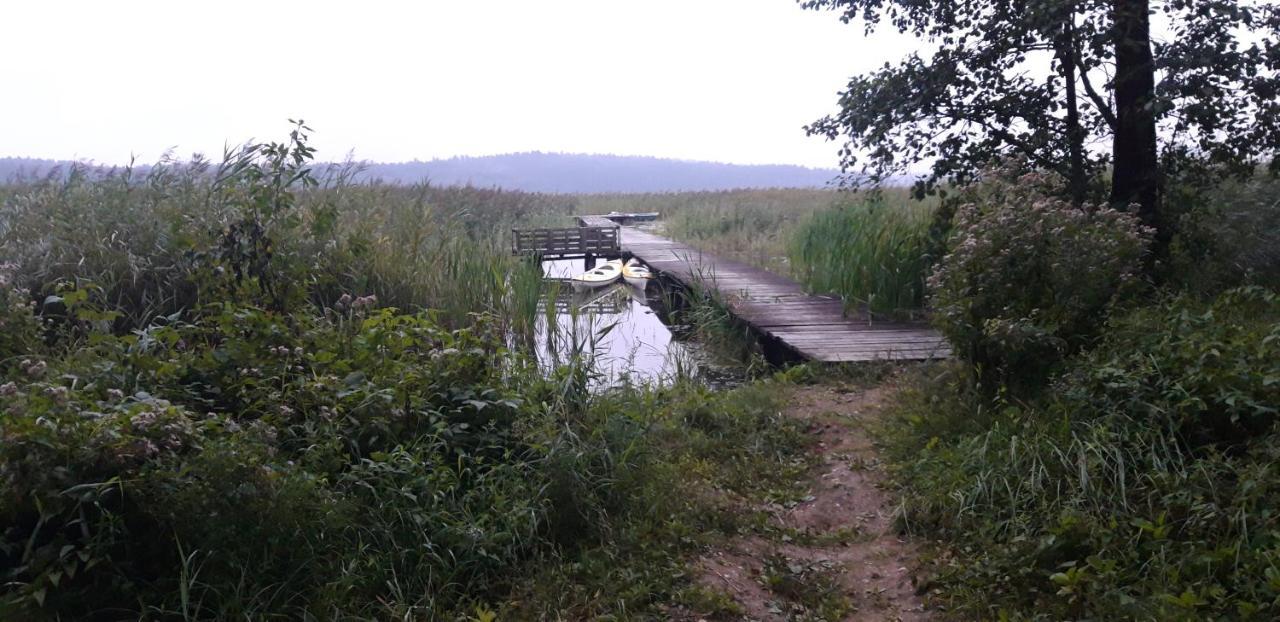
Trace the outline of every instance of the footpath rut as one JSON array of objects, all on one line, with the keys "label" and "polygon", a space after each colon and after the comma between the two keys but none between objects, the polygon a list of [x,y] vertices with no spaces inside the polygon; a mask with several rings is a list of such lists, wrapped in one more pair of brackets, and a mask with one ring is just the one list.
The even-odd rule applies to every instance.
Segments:
[{"label": "footpath rut", "polygon": [[[818,436],[818,462],[810,474],[809,494],[793,507],[764,506],[779,534],[797,534],[765,537],[753,535],[733,538],[703,555],[696,563],[694,575],[700,586],[732,601],[733,615],[713,618],[768,621],[825,620],[914,622],[933,619],[914,586],[913,573],[916,568],[916,547],[894,531],[892,499],[880,488],[885,478],[867,429],[893,391],[887,385],[864,389],[819,385],[796,388],[785,414],[808,422],[810,432]],[[700,616],[692,615],[685,619],[700,620]]]}]

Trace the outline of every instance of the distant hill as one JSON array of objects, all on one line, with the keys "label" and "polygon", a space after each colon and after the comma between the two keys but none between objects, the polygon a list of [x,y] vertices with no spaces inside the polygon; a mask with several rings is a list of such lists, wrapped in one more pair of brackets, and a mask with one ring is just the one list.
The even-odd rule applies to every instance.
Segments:
[{"label": "distant hill", "polygon": [[29,177],[34,176],[41,176],[58,167],[64,168],[72,162],[55,160],[28,158],[2,157],[0,161],[0,182],[7,181],[19,176]]},{"label": "distant hill", "polygon": [[[366,163],[359,179],[377,179],[391,183],[409,184],[426,180],[435,185],[469,185],[536,192],[564,193],[656,192],[753,188],[813,188],[827,186],[839,173],[833,169],[817,169],[791,165],[743,165],[634,156],[534,153],[459,158],[395,163]],[[0,158],[0,180],[6,180],[18,174],[42,175],[59,166],[65,169],[70,162],[21,158]]]},{"label": "distant hill", "polygon": [[368,165],[365,175],[399,183],[410,183],[426,179],[441,185],[470,185],[542,192],[578,193],[619,192],[652,192],[781,187],[824,187],[839,174],[834,169],[815,169],[791,165],[744,165],[630,156],[539,153],[535,152],[481,157],[460,157],[443,160]]}]

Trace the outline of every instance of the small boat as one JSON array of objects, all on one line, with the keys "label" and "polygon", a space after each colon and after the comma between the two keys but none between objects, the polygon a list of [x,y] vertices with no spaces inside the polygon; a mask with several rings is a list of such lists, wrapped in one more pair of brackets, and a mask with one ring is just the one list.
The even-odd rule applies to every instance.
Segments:
[{"label": "small boat", "polygon": [[646,267],[642,265],[636,260],[632,258],[622,269],[622,275],[628,284],[639,289],[644,290],[648,284],[654,277],[653,273]]},{"label": "small boat", "polygon": [[648,222],[657,220],[660,216],[660,212],[640,212],[638,213],[613,211],[602,216],[619,224],[625,225],[637,222]]},{"label": "small boat", "polygon": [[621,260],[611,260],[598,265],[593,269],[581,274],[571,277],[570,281],[575,290],[580,291],[607,286],[619,280],[622,274],[623,265]]}]

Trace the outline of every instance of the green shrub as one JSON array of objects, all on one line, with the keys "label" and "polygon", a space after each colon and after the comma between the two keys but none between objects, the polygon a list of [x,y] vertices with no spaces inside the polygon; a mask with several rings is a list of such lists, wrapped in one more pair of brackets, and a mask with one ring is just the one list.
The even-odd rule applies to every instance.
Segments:
[{"label": "green shrub", "polygon": [[968,203],[957,208],[949,251],[936,266],[929,280],[934,319],[958,355],[975,365],[988,384],[1035,384],[1066,355],[1090,344],[1105,321],[1109,309],[1139,288],[1141,265],[1150,235],[1132,215],[1093,205],[1078,208],[1048,192],[1056,180],[1037,172],[1016,176],[1004,169],[982,184]]},{"label": "green shrub", "polygon": [[[459,596],[445,590],[456,582],[496,583],[501,568],[518,558],[545,517],[526,446],[511,431],[520,407],[501,365],[502,337],[483,328],[447,332],[425,317],[371,309],[368,297],[344,311],[283,316],[252,307],[220,305],[189,323],[176,321],[125,337],[95,332],[75,353],[13,383],[0,421],[4,535],[0,551],[11,570],[2,602],[15,611],[85,615],[110,609],[191,607],[171,600],[181,587],[219,615],[290,611],[320,603],[340,583],[344,592],[373,602],[386,595],[388,577],[398,577],[406,595],[434,594],[446,606]],[[178,586],[179,546],[199,555],[199,583]],[[225,590],[238,585],[246,591],[233,598]]]},{"label": "green shrub", "polygon": [[1028,619],[1274,619],[1280,611],[1280,524],[1273,509],[1280,500],[1280,432],[1274,426],[1280,397],[1280,300],[1274,292],[1247,289],[1229,292],[1210,305],[1184,297],[1114,318],[1101,345],[1073,359],[1037,402],[995,402],[966,391],[963,373],[909,394],[901,409],[900,424],[886,429],[895,475],[904,486],[904,523],[911,531],[942,538],[949,546],[937,564],[936,589],[949,607],[966,617]]},{"label": "green shrub", "polygon": [[1280,295],[1257,286],[1227,291],[1206,307],[1184,298],[1156,307],[1133,311],[1108,327],[1108,344],[1073,364],[1073,372],[1061,379],[1058,390],[1072,409],[1082,412],[1122,412],[1166,426],[1193,448],[1214,444],[1224,449],[1270,431],[1280,414]]},{"label": "green shrub", "polygon": [[[692,385],[659,390],[626,389],[564,401],[555,378],[543,378],[503,345],[507,336],[483,316],[469,329],[446,330],[428,314],[399,314],[362,295],[314,312],[308,306],[287,315],[227,302],[168,319],[131,335],[115,335],[92,321],[65,348],[9,373],[0,425],[0,562],[7,575],[0,597],[0,617],[31,620],[104,616],[215,619],[281,617],[448,617],[476,602],[501,603],[537,560],[557,559],[556,579],[617,590],[619,601],[598,605],[600,612],[653,605],[653,589],[675,590],[674,563],[702,532],[729,520],[706,509],[704,485],[745,493],[795,479],[805,435],[777,411],[777,387],[751,387],[719,395]],[[77,317],[88,303],[76,301],[68,310]],[[626,557],[630,566],[606,561],[612,555]]]}]

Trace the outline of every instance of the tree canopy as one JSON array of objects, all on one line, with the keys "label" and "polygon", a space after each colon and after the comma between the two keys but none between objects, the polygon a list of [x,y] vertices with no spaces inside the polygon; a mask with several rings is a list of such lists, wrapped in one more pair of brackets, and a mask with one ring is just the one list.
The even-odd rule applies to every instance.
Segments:
[{"label": "tree canopy", "polygon": [[1103,171],[1112,170],[1111,202],[1138,205],[1147,223],[1163,229],[1156,207],[1160,179],[1166,175],[1249,174],[1261,163],[1280,169],[1280,7],[1263,2],[1235,0],[799,0],[805,8],[837,11],[844,22],[862,22],[868,34],[885,26],[921,39],[923,48],[898,62],[852,78],[839,97],[839,111],[806,127],[809,133],[846,141],[840,152],[842,169],[858,184],[877,184],[924,162],[929,168],[915,186],[918,193],[932,192],[940,182],[969,183],[993,159],[1017,154],[1036,167],[1062,174],[1078,202],[1090,191],[1101,193]]}]

